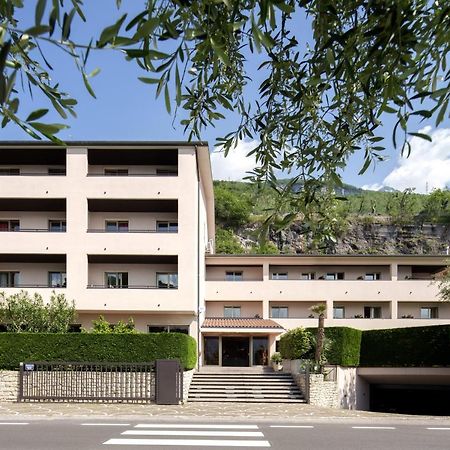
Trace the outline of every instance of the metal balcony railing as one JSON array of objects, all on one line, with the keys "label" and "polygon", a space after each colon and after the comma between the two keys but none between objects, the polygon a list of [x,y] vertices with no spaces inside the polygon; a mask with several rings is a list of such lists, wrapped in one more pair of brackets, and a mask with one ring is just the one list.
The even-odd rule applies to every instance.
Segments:
[{"label": "metal balcony railing", "polygon": [[100,229],[90,228],[86,230],[89,233],[143,233],[157,233],[174,234],[178,233],[178,230],[172,230],[150,229],[138,229],[116,230],[112,230]]},{"label": "metal balcony railing", "polygon": [[100,285],[94,284],[88,284],[87,287],[89,289],[157,289],[174,290],[178,289],[178,286],[172,286],[168,287],[168,286],[146,285],[124,285],[116,286],[101,284]]}]

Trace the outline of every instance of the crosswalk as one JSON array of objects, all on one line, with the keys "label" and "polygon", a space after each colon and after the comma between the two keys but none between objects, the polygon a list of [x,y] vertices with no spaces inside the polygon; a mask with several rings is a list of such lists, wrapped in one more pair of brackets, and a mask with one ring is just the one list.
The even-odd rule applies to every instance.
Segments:
[{"label": "crosswalk", "polygon": [[103,445],[142,446],[193,447],[239,447],[266,448],[271,446],[269,441],[264,438],[263,432],[259,429],[258,425],[226,424],[191,424],[163,423],[161,424],[151,423],[136,424],[132,429],[125,430],[121,433],[121,437],[116,438],[112,438],[104,442]]}]

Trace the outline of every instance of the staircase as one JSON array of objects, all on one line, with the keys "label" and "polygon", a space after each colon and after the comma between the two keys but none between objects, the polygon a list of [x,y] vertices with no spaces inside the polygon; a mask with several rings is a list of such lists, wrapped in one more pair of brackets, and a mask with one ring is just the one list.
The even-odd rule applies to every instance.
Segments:
[{"label": "staircase", "polygon": [[188,400],[190,402],[243,402],[276,403],[305,403],[304,397],[290,374],[282,373],[271,371],[236,371],[232,368],[216,372],[198,372],[194,374],[193,379],[190,386]]}]

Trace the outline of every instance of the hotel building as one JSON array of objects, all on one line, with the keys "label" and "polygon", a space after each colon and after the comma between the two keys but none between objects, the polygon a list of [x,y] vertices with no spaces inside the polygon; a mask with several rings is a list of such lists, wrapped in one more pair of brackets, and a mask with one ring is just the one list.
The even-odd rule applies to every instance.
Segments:
[{"label": "hotel building", "polygon": [[75,301],[79,325],[89,328],[93,320],[102,315],[112,323],[133,317],[137,329],[144,332],[177,331],[191,334],[199,342],[199,365],[244,366],[265,365],[276,348],[277,339],[286,330],[300,326],[315,326],[318,320],[311,315],[310,307],[318,303],[326,304],[326,326],[348,326],[363,329],[444,324],[450,324],[450,304],[439,302],[438,289],[432,278],[446,266],[445,255],[401,256],[219,255],[214,254],[214,197],[208,145],[201,142],[68,142],[65,147],[36,142],[5,142],[0,145],[0,290],[9,295],[24,289],[48,298],[53,290]]}]

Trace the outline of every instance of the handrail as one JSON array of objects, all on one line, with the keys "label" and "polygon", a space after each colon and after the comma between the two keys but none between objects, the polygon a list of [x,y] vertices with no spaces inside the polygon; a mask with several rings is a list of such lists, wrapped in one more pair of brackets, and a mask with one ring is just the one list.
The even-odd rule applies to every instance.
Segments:
[{"label": "handrail", "polygon": [[57,286],[48,284],[31,284],[22,283],[18,284],[14,284],[14,286],[1,286],[0,289],[7,288],[47,288],[60,289],[64,289],[67,287],[66,285],[62,286],[61,285]]},{"label": "handrail", "polygon": [[56,173],[38,172],[30,173],[26,172],[14,173],[1,173],[0,171],[0,176],[46,176],[55,177],[62,176],[66,176],[66,173]]}]

